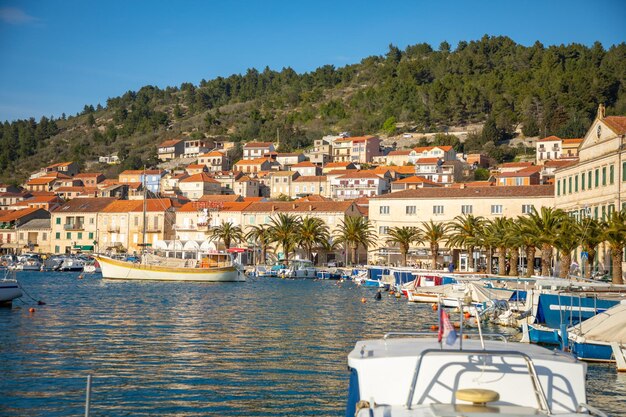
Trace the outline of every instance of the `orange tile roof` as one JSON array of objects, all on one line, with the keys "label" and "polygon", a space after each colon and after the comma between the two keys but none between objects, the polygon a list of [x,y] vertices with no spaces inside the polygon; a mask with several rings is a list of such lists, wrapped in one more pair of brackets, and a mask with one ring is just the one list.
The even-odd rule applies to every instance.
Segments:
[{"label": "orange tile roof", "polygon": [[622,135],[626,134],[626,116],[606,116],[602,121],[612,130],[618,135]]},{"label": "orange tile roof", "polygon": [[301,213],[320,212],[334,212],[345,213],[350,207],[354,203],[350,201],[341,201],[337,202],[333,201],[328,201],[326,202],[258,202],[250,204],[247,208],[242,211],[247,212],[297,212]]},{"label": "orange tile roof", "polygon": [[574,165],[579,161],[576,157],[575,159],[553,160],[546,160],[543,165],[546,167],[552,167],[559,168]]},{"label": "orange tile roof", "polygon": [[87,187],[81,186],[63,186],[65,187],[60,187],[55,190],[57,193],[64,192],[83,192],[85,191]]},{"label": "orange tile roof", "polygon": [[415,164],[436,164],[439,160],[439,158],[433,157],[428,157],[424,158],[420,158],[415,161]]},{"label": "orange tile roof", "polygon": [[543,169],[539,166],[532,166],[517,170],[519,171],[500,173],[496,175],[498,178],[523,177],[527,177],[535,174],[540,172]]},{"label": "orange tile roof", "polygon": [[339,179],[360,178],[374,178],[381,179],[380,174],[372,170],[362,170],[354,172],[349,172],[349,171],[344,175],[340,176]]},{"label": "orange tile roof", "polygon": [[329,162],[323,167],[326,168],[335,168],[346,167],[354,164],[351,162]]},{"label": "orange tile roof", "polygon": [[77,213],[100,212],[107,206],[118,199],[114,198],[77,198],[69,201],[62,205],[55,213]]},{"label": "orange tile roof", "polygon": [[56,181],[56,178],[46,177],[41,177],[39,178],[35,178],[30,180],[25,184],[28,185],[46,185]]},{"label": "orange tile roof", "polygon": [[406,178],[395,181],[391,184],[395,184],[397,183],[401,184],[408,183],[422,183],[431,184],[439,186],[441,185],[434,182],[423,177],[417,176],[412,176]]},{"label": "orange tile roof", "polygon": [[51,168],[64,167],[68,166],[74,162],[63,162],[59,163],[53,164],[45,168],[47,169]]},{"label": "orange tile roof", "polygon": [[74,178],[80,179],[81,178],[90,178],[97,177],[103,175],[102,173],[96,172],[94,173],[80,173],[75,175]]},{"label": "orange tile roof", "polygon": [[23,209],[15,210],[0,211],[0,222],[9,222],[17,220],[25,216],[42,209],[38,208],[27,208]]},{"label": "orange tile roof", "polygon": [[249,142],[244,145],[244,148],[269,148],[269,147],[274,144],[271,142]]},{"label": "orange tile roof", "polygon": [[537,140],[537,142],[548,142],[557,141],[561,141],[561,138],[558,137],[553,135],[542,139]]},{"label": "orange tile roof", "polygon": [[372,198],[379,199],[418,199],[422,198],[426,199],[467,198],[499,198],[522,197],[554,197],[554,185],[531,185],[529,186],[473,187],[460,188],[444,187],[431,187],[412,189],[379,196]]},{"label": "orange tile roof", "polygon": [[413,150],[393,150],[395,151],[390,151],[388,154],[388,156],[406,156],[410,155]]},{"label": "orange tile roof", "polygon": [[271,162],[271,160],[267,158],[255,158],[257,159],[247,160],[239,160],[239,161],[234,164],[236,165],[260,165],[267,161],[267,162]]},{"label": "orange tile roof", "polygon": [[200,155],[200,157],[205,157],[218,156],[222,157],[225,155],[218,151],[212,151],[205,154]]},{"label": "orange tile roof", "polygon": [[198,201],[205,202],[211,201],[212,202],[232,202],[241,201],[242,199],[243,198],[239,195],[235,194],[228,194],[224,195],[205,195],[201,197]]},{"label": "orange tile roof", "polygon": [[396,172],[398,174],[414,174],[415,172],[415,167],[410,165],[405,165],[407,166],[389,166],[385,167],[392,171]]},{"label": "orange tile roof", "polygon": [[292,165],[292,168],[307,167],[315,167],[316,165],[309,161],[303,161],[296,164]]},{"label": "orange tile roof", "polygon": [[474,181],[463,183],[454,183],[449,186],[452,188],[457,188],[478,187],[486,187],[495,186],[495,182],[484,180],[486,181]]},{"label": "orange tile roof", "polygon": [[46,174],[39,178],[46,178],[65,179],[72,179],[72,177],[66,174],[64,174],[60,172],[54,171],[56,172],[51,172]]},{"label": "orange tile roof", "polygon": [[172,140],[167,140],[161,143],[158,147],[167,147],[174,146],[182,141],[181,139],[170,139]]},{"label": "orange tile roof", "polygon": [[528,167],[533,166],[533,162],[510,162],[506,163],[502,163],[499,168],[524,168]]},{"label": "orange tile roof", "polygon": [[190,164],[185,168],[190,169],[205,169],[206,167],[206,165],[204,164]]},{"label": "orange tile roof", "polygon": [[363,142],[372,139],[376,138],[376,136],[368,135],[367,136],[349,137],[344,138],[335,140],[335,142]]},{"label": "orange tile roof", "polygon": [[161,170],[126,170],[122,172],[121,171],[120,175],[143,175],[141,174],[150,175],[159,175],[163,173],[163,171]]},{"label": "orange tile roof", "polygon": [[[327,176],[300,176],[293,181],[296,182],[326,182],[327,180]],[[342,175],[346,171],[341,171]]]},{"label": "orange tile roof", "polygon": [[567,139],[563,139],[562,142],[565,145],[578,145],[582,143],[584,139],[582,138],[571,138]]},{"label": "orange tile roof", "polygon": [[317,202],[332,201],[332,199],[330,199],[321,195],[319,195],[313,194],[315,195],[311,195],[299,198],[294,201],[299,202]]},{"label": "orange tile roof", "polygon": [[[109,204],[108,206],[101,210],[101,212],[114,213],[143,212],[144,200],[118,200]],[[167,198],[165,199],[146,199],[146,212],[163,212],[172,207],[172,201]]]},{"label": "orange tile roof", "polygon": [[179,183],[201,182],[208,183],[219,183],[218,181],[210,177],[210,176],[203,172],[197,174],[195,174],[188,177],[180,180]]},{"label": "orange tile roof", "polygon": [[243,198],[244,202],[258,202],[263,200],[265,198],[263,197],[245,197]]}]

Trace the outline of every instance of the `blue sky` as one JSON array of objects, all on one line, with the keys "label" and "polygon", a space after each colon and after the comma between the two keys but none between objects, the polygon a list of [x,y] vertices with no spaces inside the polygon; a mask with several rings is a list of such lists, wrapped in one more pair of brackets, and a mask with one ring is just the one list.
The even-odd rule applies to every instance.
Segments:
[{"label": "blue sky", "polygon": [[364,56],[384,54],[390,42],[401,48],[424,41],[436,47],[445,39],[455,48],[459,40],[475,40],[485,35],[507,35],[520,44],[529,45],[538,40],[545,45],[579,43],[590,45],[597,40],[606,47],[626,41],[626,0],[577,1],[524,0],[408,1],[329,1],[323,0],[301,1],[220,1],[102,0],[32,1],[0,0],[0,121],[47,115],[76,114],[86,104],[105,104],[108,97],[114,97],[149,84],[164,87],[243,72],[250,67],[279,69],[288,65],[300,73],[327,64],[339,66],[360,61]]}]

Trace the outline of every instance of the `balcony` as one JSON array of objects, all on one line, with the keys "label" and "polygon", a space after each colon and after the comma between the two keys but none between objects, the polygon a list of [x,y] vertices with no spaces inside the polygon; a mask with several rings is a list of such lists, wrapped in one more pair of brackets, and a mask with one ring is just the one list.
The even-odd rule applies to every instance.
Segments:
[{"label": "balcony", "polygon": [[110,232],[118,233],[120,230],[120,226],[118,225],[110,225],[107,227],[107,231]]},{"label": "balcony", "polygon": [[[145,232],[148,233],[158,233],[162,231],[162,227],[160,226],[148,226],[145,228]],[[139,232],[144,232],[144,228],[140,228]]]},{"label": "balcony", "polygon": [[65,224],[64,226],[64,230],[69,231],[79,231],[84,230],[84,223],[80,222],[82,223],[73,223]]}]

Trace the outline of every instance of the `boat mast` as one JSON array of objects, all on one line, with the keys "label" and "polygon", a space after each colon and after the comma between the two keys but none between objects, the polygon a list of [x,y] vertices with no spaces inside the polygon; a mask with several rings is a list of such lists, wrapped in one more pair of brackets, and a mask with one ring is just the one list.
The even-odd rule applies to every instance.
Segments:
[{"label": "boat mast", "polygon": [[[143,251],[145,255],[146,249],[146,238],[147,216],[147,198],[146,179],[145,166],[144,164],[143,175],[143,220],[142,239]],[[146,257],[141,257],[144,258]]]}]

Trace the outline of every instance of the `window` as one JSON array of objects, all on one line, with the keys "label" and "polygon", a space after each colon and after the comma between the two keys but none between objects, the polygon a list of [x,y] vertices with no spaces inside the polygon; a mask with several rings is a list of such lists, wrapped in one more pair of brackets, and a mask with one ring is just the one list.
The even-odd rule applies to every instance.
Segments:
[{"label": "window", "polygon": [[563,195],[566,195],[567,193],[566,183],[566,179],[564,178],[563,177],[562,183]]},{"label": "window", "polygon": [[533,207],[535,207],[531,204],[525,204],[523,205],[522,206],[522,213],[524,214],[528,214],[533,212]]},{"label": "window", "polygon": [[379,233],[380,235],[387,234],[389,229],[389,227],[387,226],[379,226]]},{"label": "window", "polygon": [[587,175],[583,172],[581,175],[581,190],[584,191],[585,189],[585,175]]},{"label": "window", "polygon": [[561,182],[559,181],[557,181],[557,196],[560,196],[561,192]]},{"label": "window", "polygon": [[60,232],[56,232],[55,235],[55,239],[60,239]]},{"label": "window", "polygon": [[89,220],[89,224],[92,225],[94,224],[95,220],[94,216],[93,218],[92,216]]},{"label": "window", "polygon": [[22,232],[20,232],[19,236],[19,240],[22,241],[24,240],[24,233]]},{"label": "window", "polygon": [[588,178],[587,185],[587,189],[589,189],[589,191],[592,187],[592,171],[589,171],[587,176]]},{"label": "window", "polygon": [[254,225],[255,223],[255,216],[253,215],[251,216],[249,216],[249,224]]},{"label": "window", "polygon": [[434,205],[433,208],[433,214],[439,215],[444,214],[444,206],[442,205]]},{"label": "window", "polygon": [[389,206],[380,206],[379,213],[380,214],[389,214]]},{"label": "window", "polygon": [[610,165],[609,170],[609,184],[612,185],[614,184],[614,165]]},{"label": "window", "polygon": [[134,216],[134,226],[138,226],[139,224],[139,216]]},{"label": "window", "polygon": [[595,187],[596,189],[599,185],[599,181],[600,173],[599,169],[595,169]]},{"label": "window", "polygon": [[66,239],[69,239],[67,240],[71,239],[71,232],[67,232],[66,235]]},{"label": "window", "polygon": [[579,179],[577,174],[574,178],[574,184],[575,182],[574,188],[574,192],[578,192],[578,189]]},{"label": "window", "polygon": [[516,179],[516,186],[520,186],[524,185],[524,179],[520,177],[519,177],[517,178]]},{"label": "window", "polygon": [[602,219],[603,221],[606,220],[606,206],[602,206]]},{"label": "window", "polygon": [[89,232],[88,235],[88,239],[92,240],[94,237],[94,236],[93,232]]},{"label": "window", "polygon": [[599,212],[598,210],[598,207],[596,207],[598,206],[594,207],[594,217],[597,221]]},{"label": "window", "polygon": [[602,186],[606,186],[607,184],[607,169],[606,167],[602,167]]},{"label": "window", "polygon": [[55,248],[55,253],[59,253],[60,251],[60,247],[58,246],[53,247]]},{"label": "window", "polygon": [[569,177],[568,180],[568,193],[571,194],[572,192],[572,177]]},{"label": "window", "polygon": [[471,205],[463,205],[462,204],[461,209],[462,214],[472,214],[473,210],[473,206]]},{"label": "window", "polygon": [[623,162],[622,165],[622,181],[626,181],[626,162]]},{"label": "window", "polygon": [[78,232],[77,235],[77,239],[82,239],[82,232]]},{"label": "window", "polygon": [[416,213],[416,206],[406,206],[406,214],[409,215],[415,215]]},{"label": "window", "polygon": [[47,236],[48,237],[46,232],[43,232],[42,235],[42,240],[45,241],[47,240]]},{"label": "window", "polygon": [[502,214],[503,210],[502,205],[491,205],[491,214]]}]

